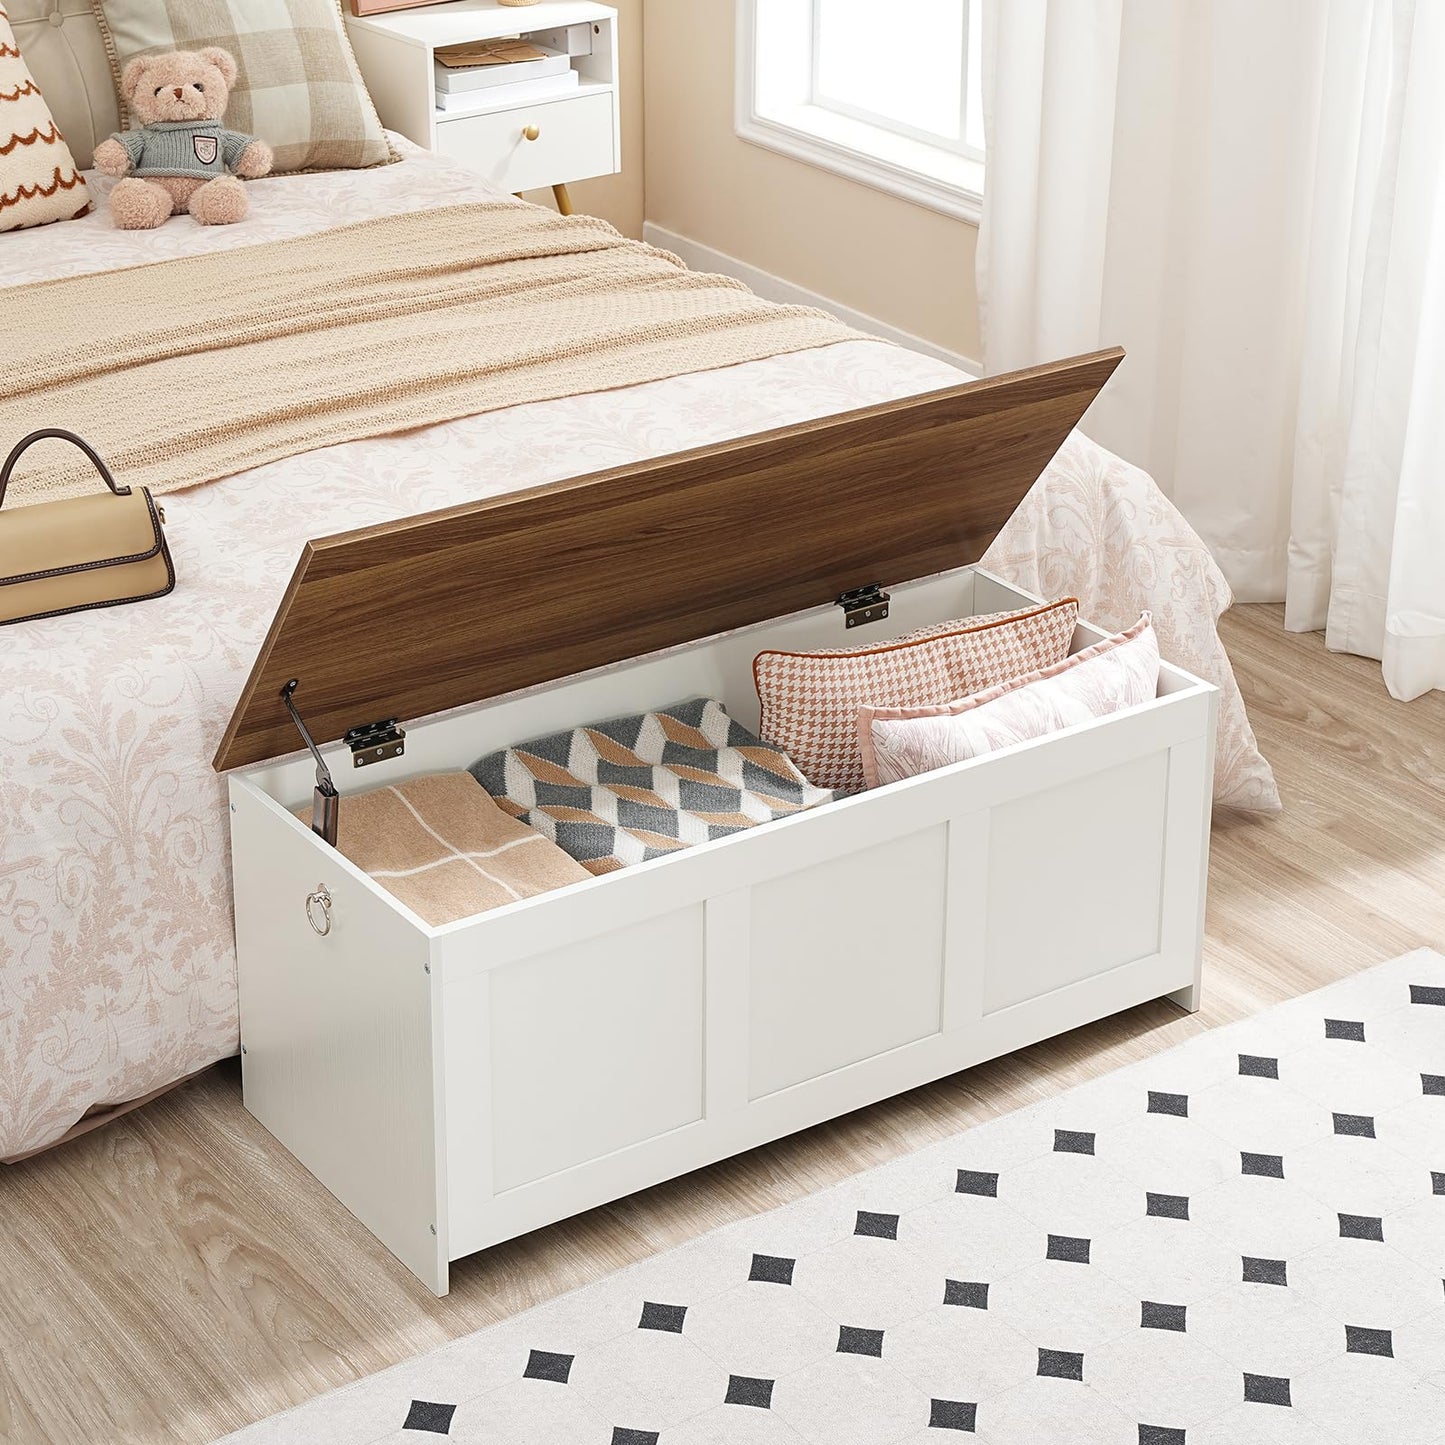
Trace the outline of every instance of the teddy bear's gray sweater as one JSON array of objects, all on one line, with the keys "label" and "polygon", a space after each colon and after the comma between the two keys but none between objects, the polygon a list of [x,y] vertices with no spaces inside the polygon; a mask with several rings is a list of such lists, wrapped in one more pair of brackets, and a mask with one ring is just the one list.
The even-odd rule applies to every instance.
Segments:
[{"label": "teddy bear's gray sweater", "polygon": [[131,164],[130,174],[137,176],[175,176],[209,178],[229,174],[254,137],[225,129],[221,121],[156,122],[137,130],[122,132],[115,137],[125,148]]}]

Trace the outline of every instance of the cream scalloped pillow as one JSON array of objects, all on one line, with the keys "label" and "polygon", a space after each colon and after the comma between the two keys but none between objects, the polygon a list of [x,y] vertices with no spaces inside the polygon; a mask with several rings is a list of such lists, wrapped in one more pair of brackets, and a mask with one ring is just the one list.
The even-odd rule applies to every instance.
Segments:
[{"label": "cream scalloped pillow", "polygon": [[5,7],[0,4],[0,232],[75,218],[91,209],[86,185],[39,89],[22,56]]},{"label": "cream scalloped pillow", "polygon": [[1133,626],[1051,666],[1017,676],[981,692],[940,705],[913,707],[860,707],[857,726],[865,776],[870,788],[944,767],[1144,703],[1157,695],[1161,656],[1148,612]]}]

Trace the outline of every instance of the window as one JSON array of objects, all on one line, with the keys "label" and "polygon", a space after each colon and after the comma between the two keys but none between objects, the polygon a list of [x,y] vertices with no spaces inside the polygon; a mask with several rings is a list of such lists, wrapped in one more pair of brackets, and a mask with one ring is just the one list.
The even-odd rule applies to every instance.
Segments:
[{"label": "window", "polygon": [[980,0],[738,0],[738,133],[744,138],[946,212],[977,220],[983,182],[983,138],[980,51]]}]

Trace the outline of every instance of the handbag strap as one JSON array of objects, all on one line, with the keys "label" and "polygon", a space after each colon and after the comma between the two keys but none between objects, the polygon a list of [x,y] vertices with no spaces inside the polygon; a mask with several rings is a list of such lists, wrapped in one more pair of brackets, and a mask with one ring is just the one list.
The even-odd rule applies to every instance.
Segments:
[{"label": "handbag strap", "polygon": [[31,433],[16,444],[9,454],[0,470],[0,506],[2,506],[7,486],[14,468],[22,453],[35,442],[49,438],[56,438],[70,442],[85,453],[109,488],[117,496],[131,496],[131,488],[118,485],[104,462],[92,446],[79,436],[67,430],[58,428],[46,428]]}]

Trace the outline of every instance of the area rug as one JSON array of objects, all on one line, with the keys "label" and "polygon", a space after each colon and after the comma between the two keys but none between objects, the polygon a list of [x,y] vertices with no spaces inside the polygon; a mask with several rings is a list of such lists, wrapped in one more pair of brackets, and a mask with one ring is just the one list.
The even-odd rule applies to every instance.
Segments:
[{"label": "area rug", "polygon": [[763,1215],[744,1221],[228,1438],[236,1445],[421,1445],[438,1439],[520,1445],[931,1445],[966,1439],[1013,1445],[1432,1445],[1445,1441],[1445,956],[1423,949]]}]

